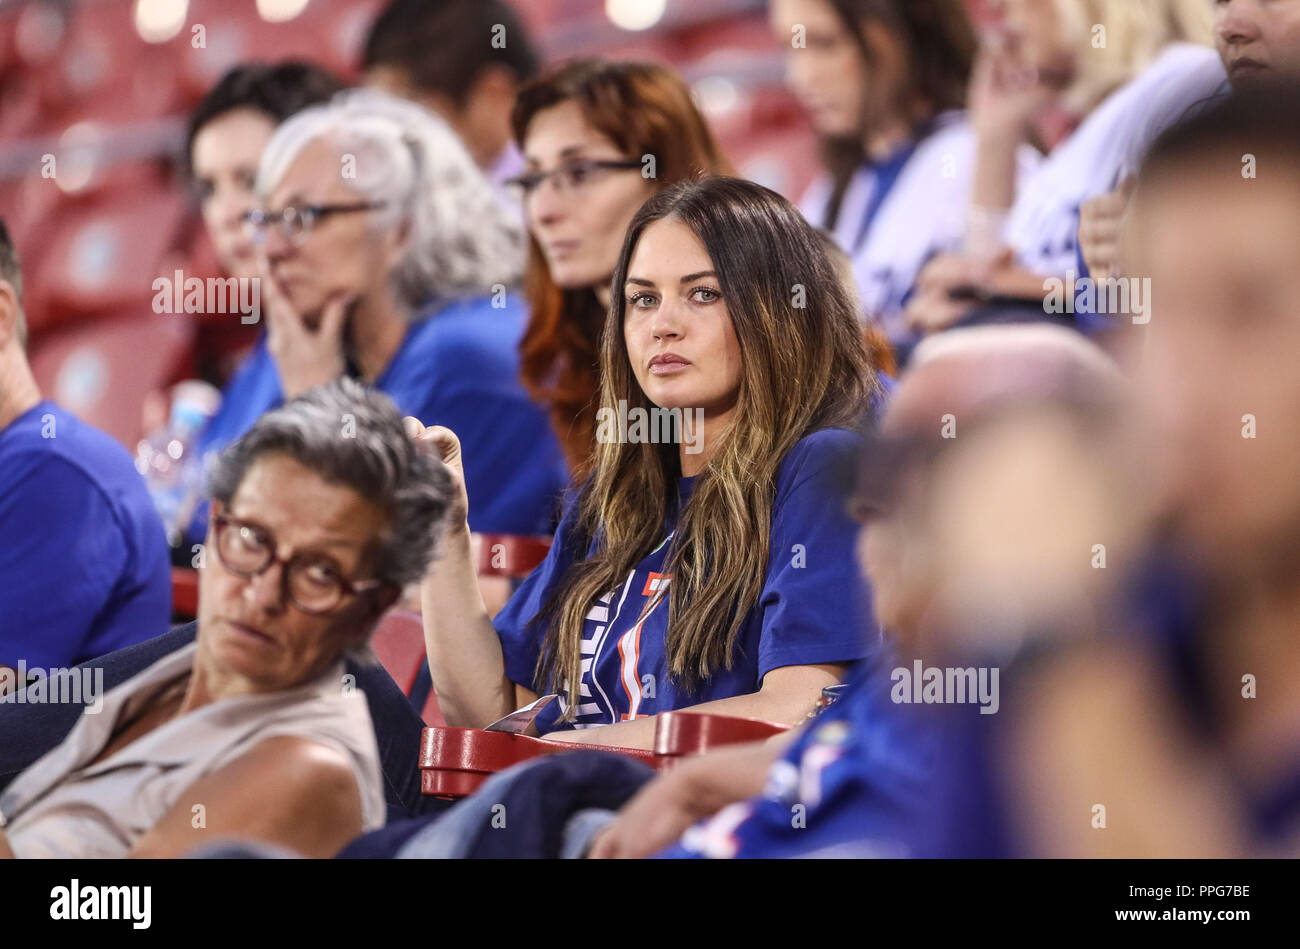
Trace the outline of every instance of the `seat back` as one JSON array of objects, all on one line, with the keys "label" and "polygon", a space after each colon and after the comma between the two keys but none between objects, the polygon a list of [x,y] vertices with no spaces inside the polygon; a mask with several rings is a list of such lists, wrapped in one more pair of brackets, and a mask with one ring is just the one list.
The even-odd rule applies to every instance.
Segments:
[{"label": "seat back", "polygon": [[32,340],[30,362],[34,377],[43,392],[87,423],[111,435],[132,451],[142,434],[140,407],[147,394],[160,388],[175,375],[175,366],[189,358],[193,326],[148,311],[147,302],[144,309],[127,311],[63,329]]},{"label": "seat back", "polygon": [[399,610],[392,610],[384,615],[372,636],[370,645],[380,662],[403,692],[409,696],[413,687],[421,665],[425,660],[425,649],[421,619],[418,613]]},{"label": "seat back", "polygon": [[481,577],[491,577],[524,578],[545,559],[552,542],[552,537],[543,536],[476,533],[475,537],[476,545],[476,574]]},{"label": "seat back", "polygon": [[403,610],[393,610],[384,615],[369,644],[381,663],[398,686],[420,712],[423,720],[428,726],[444,726],[445,722],[426,670],[426,650],[420,613]]},{"label": "seat back", "polygon": [[197,617],[198,599],[198,570],[181,567],[173,567],[171,572],[172,586],[172,610],[174,623],[183,623],[192,621]]}]

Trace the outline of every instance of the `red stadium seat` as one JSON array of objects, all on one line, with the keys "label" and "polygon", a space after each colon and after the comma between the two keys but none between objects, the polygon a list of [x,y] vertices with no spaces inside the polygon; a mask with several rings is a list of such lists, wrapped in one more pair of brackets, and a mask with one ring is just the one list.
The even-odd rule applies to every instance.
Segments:
[{"label": "red stadium seat", "polygon": [[50,3],[29,3],[15,5],[12,18],[12,50],[14,63],[29,68],[40,66],[51,61],[59,55],[69,30],[70,15],[66,5]]},{"label": "red stadium seat", "polygon": [[[196,356],[200,361],[194,368],[194,373],[203,378],[208,378],[219,384],[225,383],[255,343],[263,329],[261,322],[248,324],[221,314],[196,314]],[[185,230],[187,235],[181,239],[181,266],[186,274],[203,278],[224,276],[219,259],[199,215],[194,213],[188,221]]]},{"label": "red stadium seat", "polygon": [[728,745],[762,740],[787,730],[785,726],[761,720],[706,713],[696,713],[685,711],[670,711],[660,715],[657,722],[655,738],[655,755],[661,758],[672,758],[705,753],[713,749]]},{"label": "red stadium seat", "polygon": [[146,394],[160,387],[174,372],[173,365],[188,357],[193,335],[193,324],[186,319],[152,313],[147,296],[131,308],[89,323],[46,334],[31,343],[30,359],[34,375],[44,394],[85,421],[105,431],[133,450],[140,436],[141,404]]},{"label": "red stadium seat", "polygon": [[405,694],[409,695],[414,685],[421,665],[425,660],[425,646],[421,619],[418,613],[393,609],[383,617],[371,640],[371,647],[382,665]]},{"label": "red stadium seat", "polygon": [[18,16],[17,10],[13,8],[0,9],[0,80],[11,70],[17,67],[18,63],[15,45],[16,39],[15,35]]},{"label": "red stadium seat", "polygon": [[134,122],[167,114],[181,107],[180,87],[175,78],[178,57],[190,51],[185,30],[165,43],[150,43],[141,38],[133,24],[132,3],[76,3],[59,56],[45,66],[39,81],[49,119],[66,124],[84,118],[110,124]]},{"label": "red stadium seat", "polygon": [[[54,183],[37,175],[27,175],[0,188],[0,215],[4,220],[23,264],[25,273],[34,273],[34,266],[49,239],[50,232],[62,194]],[[36,308],[30,293],[27,300],[29,310]],[[29,324],[39,317],[29,312]],[[30,280],[25,284],[30,287]]]},{"label": "red stadium seat", "polygon": [[547,536],[491,534],[480,533],[475,535],[479,543],[477,554],[476,572],[479,577],[495,577],[518,578],[525,577],[545,559],[553,539]]},{"label": "red stadium seat", "polygon": [[777,78],[781,76],[781,48],[771,33],[767,19],[761,9],[747,15],[713,19],[675,31],[673,35],[674,59],[681,62],[697,62],[692,71],[697,71],[700,63],[715,57],[719,63],[746,63],[753,66],[770,60],[775,67]]},{"label": "red stadium seat", "polygon": [[627,756],[659,769],[670,766],[676,758],[697,754],[726,745],[760,740],[787,730],[786,726],[757,720],[683,711],[670,711],[657,716],[654,750],[563,742],[498,731],[444,727],[428,727],[422,733],[420,760],[422,794],[448,798],[462,797],[473,793],[491,775],[520,762],[544,755],[581,750],[599,750]]},{"label": "red stadium seat", "polygon": [[365,34],[383,3],[379,0],[314,0],[294,19],[279,23],[269,23],[261,19],[252,0],[192,0],[188,24],[202,24],[205,28],[205,44],[181,60],[179,77],[185,94],[191,102],[204,95],[228,69],[237,64],[253,61],[273,62],[289,59],[310,59],[347,78],[355,74]]},{"label": "red stadium seat", "polygon": [[176,567],[172,568],[172,586],[173,602],[172,606],[173,622],[188,622],[197,617],[198,601],[198,571],[189,568]]},{"label": "red stadium seat", "polygon": [[[506,732],[444,727],[424,729],[421,742],[420,759],[422,794],[451,798],[468,796],[493,774],[520,762],[541,756],[592,747],[529,737]],[[627,755],[654,767],[659,767],[660,761],[652,751],[613,747],[599,749]]]},{"label": "red stadium seat", "polygon": [[42,107],[39,90],[30,71],[12,68],[0,76],[0,141],[8,142],[31,136],[41,117]]},{"label": "red stadium seat", "polygon": [[[419,613],[393,609],[383,617],[371,640],[371,648],[404,694],[411,696],[426,655],[422,623]],[[430,726],[446,725],[432,687],[421,713],[423,721]]]},{"label": "red stadium seat", "polygon": [[[32,270],[31,283],[44,289],[49,310],[42,316],[46,326],[99,313],[139,307],[147,311],[154,296],[153,281],[160,276],[172,277],[162,269],[184,214],[184,200],[170,189],[132,194],[112,194],[94,202],[68,207],[52,236],[43,262]],[[185,321],[183,317],[165,316],[160,319],[172,322]]]},{"label": "red stadium seat", "polygon": [[796,126],[783,129],[771,129],[761,136],[750,138],[743,148],[730,148],[730,154],[745,156],[738,164],[738,173],[771,188],[797,203],[821,169],[816,141],[801,127]]}]

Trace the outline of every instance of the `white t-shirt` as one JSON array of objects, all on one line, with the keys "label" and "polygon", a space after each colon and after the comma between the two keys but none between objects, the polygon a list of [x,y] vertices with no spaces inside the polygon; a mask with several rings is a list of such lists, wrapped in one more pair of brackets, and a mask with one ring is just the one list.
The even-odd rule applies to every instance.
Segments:
[{"label": "white t-shirt", "polygon": [[1150,66],[1103,101],[1063,144],[1058,145],[1018,195],[1007,225],[1007,240],[1022,268],[1045,275],[1062,276],[1077,265],[1077,236],[1080,208],[1085,201],[1115,189],[1124,177],[1135,172],[1153,141],[1198,102],[1214,95],[1226,81],[1226,73],[1215,50],[1187,42],[1169,45]]},{"label": "white t-shirt", "polygon": [[[864,234],[862,224],[882,178],[876,166],[864,165],[856,172],[845,191],[833,235],[836,243],[850,255],[865,317],[878,321],[892,341],[910,338],[901,320],[904,304],[924,264],[937,253],[959,250],[963,241],[970,198],[976,146],[974,133],[962,112],[952,111],[937,117],[935,129],[916,145]],[[824,175],[809,188],[800,204],[805,217],[815,226],[824,227],[832,182]],[[1027,146],[1018,154],[1019,180],[1026,181],[1033,176],[1041,157]]]}]

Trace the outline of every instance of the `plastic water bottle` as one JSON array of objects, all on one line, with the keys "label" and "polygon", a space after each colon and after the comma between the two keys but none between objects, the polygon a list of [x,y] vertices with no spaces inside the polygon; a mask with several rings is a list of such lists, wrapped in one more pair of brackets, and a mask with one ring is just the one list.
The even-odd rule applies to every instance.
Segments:
[{"label": "plastic water bottle", "polygon": [[193,380],[178,384],[173,391],[170,417],[167,425],[154,431],[138,443],[135,460],[137,469],[145,479],[153,501],[166,529],[168,542],[173,548],[179,546],[195,499],[202,490],[202,467],[198,458],[198,436],[220,403],[220,392],[207,383]]}]

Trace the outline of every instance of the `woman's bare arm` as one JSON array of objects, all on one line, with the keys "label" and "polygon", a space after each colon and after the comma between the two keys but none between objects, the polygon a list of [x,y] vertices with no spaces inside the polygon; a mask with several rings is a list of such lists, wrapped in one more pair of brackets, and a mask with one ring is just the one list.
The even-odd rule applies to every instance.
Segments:
[{"label": "woman's bare arm", "polygon": [[515,710],[515,685],[506,678],[503,651],[482,596],[475,572],[470,536],[467,525],[450,533],[422,588],[422,610],[426,647],[434,690],[447,724],[457,727],[482,727]]},{"label": "woman's bare arm", "polygon": [[514,684],[506,677],[503,652],[482,595],[476,574],[471,535],[467,521],[468,501],[464,481],[460,444],[454,433],[444,427],[424,427],[417,419],[406,419],[407,430],[416,443],[440,458],[456,482],[458,502],[449,515],[449,525],[436,558],[422,586],[421,599],[426,648],[435,694],[448,725],[459,727],[482,727],[516,709]]},{"label": "woman's bare arm", "polygon": [[193,784],[154,828],[139,840],[128,856],[149,858],[184,857],[198,847],[227,837],[258,841],[284,846],[306,857],[329,858],[363,831],[360,791],[354,771],[342,753],[311,739],[281,735],[261,742],[248,753]]},{"label": "woman's bare arm", "polygon": [[[710,701],[682,709],[686,711],[758,719],[792,726],[803,720],[816,704],[823,688],[839,683],[848,665],[842,664],[790,665],[771,670],[764,678],[758,692]],[[581,744],[594,744],[647,749],[653,748],[656,725],[656,715],[629,721],[590,728],[548,733],[545,738]]]}]

